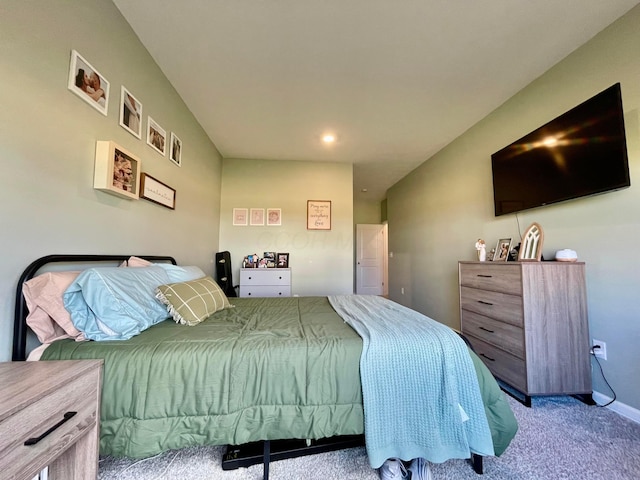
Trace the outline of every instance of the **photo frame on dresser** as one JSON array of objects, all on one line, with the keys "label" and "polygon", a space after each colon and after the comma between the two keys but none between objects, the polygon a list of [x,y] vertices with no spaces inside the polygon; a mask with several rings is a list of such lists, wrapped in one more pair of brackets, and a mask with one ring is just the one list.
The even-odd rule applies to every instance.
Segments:
[{"label": "photo frame on dresser", "polygon": [[277,253],[277,260],[276,267],[279,268],[289,268],[289,253]]},{"label": "photo frame on dresser", "polygon": [[511,249],[511,245],[512,239],[510,238],[504,238],[499,240],[498,240],[494,254],[493,261],[501,262],[502,261],[507,261]]}]

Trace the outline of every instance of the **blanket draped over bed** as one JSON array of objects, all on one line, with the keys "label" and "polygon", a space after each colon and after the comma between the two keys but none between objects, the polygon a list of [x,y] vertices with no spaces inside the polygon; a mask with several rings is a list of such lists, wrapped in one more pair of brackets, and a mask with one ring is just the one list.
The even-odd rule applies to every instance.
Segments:
[{"label": "blanket draped over bed", "polygon": [[407,460],[419,457],[438,463],[453,458],[468,458],[472,452],[485,456],[494,454],[491,436],[473,363],[462,339],[450,328],[406,307],[377,296],[344,295],[329,297],[330,303],[341,317],[356,330],[363,340],[360,370],[365,410],[365,436],[369,462],[374,469],[380,467],[387,458],[398,457]]},{"label": "blanket draped over bed", "polygon": [[[138,458],[147,457],[167,450],[200,445],[237,445],[253,441],[290,438],[313,439],[364,433],[364,416],[359,363],[364,342],[353,328],[341,319],[325,297],[293,297],[289,298],[232,298],[235,307],[218,312],[194,327],[176,324],[173,320],[162,321],[129,340],[75,342],[69,339],[56,341],[43,352],[42,360],[54,360],[100,358],[104,360],[100,429],[100,454]],[[475,355],[471,354],[483,397],[497,455],[504,451],[515,434],[517,425],[507,402],[489,371]],[[462,404],[469,417],[477,417],[473,406],[456,397],[447,401]],[[402,434],[395,417],[389,429]],[[421,418],[432,413],[425,404],[419,413]],[[410,357],[405,357],[403,364],[410,362]],[[474,445],[474,450],[486,451]]]}]

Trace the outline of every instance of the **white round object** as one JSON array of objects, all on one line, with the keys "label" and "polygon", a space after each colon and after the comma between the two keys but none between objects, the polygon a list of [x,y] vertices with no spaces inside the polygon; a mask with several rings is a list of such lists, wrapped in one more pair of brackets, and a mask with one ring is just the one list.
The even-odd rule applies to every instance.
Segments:
[{"label": "white round object", "polygon": [[569,249],[565,249],[561,250],[558,250],[555,255],[556,262],[557,261],[576,261],[577,259],[577,255],[576,251]]}]

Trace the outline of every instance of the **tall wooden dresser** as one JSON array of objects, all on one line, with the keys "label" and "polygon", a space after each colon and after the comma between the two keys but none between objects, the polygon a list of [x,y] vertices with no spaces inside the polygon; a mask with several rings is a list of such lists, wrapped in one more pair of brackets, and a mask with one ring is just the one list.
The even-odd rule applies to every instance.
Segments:
[{"label": "tall wooden dresser", "polygon": [[585,273],[585,263],[579,262],[459,262],[459,281],[461,320],[461,330],[471,343],[475,351],[496,377],[523,395],[525,404],[531,405],[531,396],[565,394],[592,395]]}]

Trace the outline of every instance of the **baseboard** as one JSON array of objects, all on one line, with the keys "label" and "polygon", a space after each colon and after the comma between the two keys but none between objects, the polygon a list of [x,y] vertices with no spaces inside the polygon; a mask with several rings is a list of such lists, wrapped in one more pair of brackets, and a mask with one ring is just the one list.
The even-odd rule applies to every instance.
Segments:
[{"label": "baseboard", "polygon": [[[640,423],[640,410],[634,408],[622,403],[618,401],[614,401],[612,404],[606,407],[619,414],[637,423]],[[598,405],[603,405],[611,401],[612,398],[598,392],[594,391],[593,394],[593,398]]]}]

